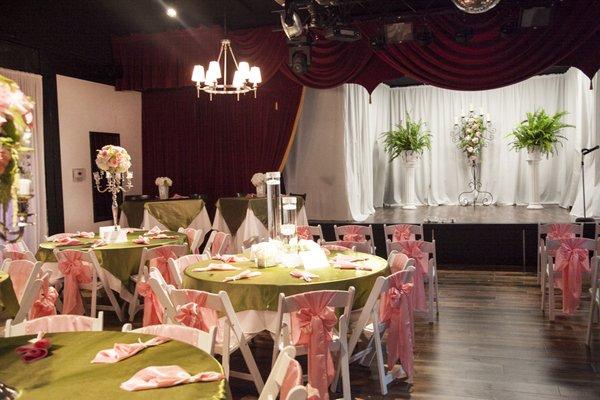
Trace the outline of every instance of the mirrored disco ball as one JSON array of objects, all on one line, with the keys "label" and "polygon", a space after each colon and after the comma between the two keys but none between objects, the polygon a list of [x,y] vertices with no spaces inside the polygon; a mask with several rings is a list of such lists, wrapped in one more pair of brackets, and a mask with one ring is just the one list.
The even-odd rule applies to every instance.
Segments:
[{"label": "mirrored disco ball", "polygon": [[460,9],[465,12],[473,14],[482,13],[487,12],[498,4],[500,0],[453,0],[454,4]]}]

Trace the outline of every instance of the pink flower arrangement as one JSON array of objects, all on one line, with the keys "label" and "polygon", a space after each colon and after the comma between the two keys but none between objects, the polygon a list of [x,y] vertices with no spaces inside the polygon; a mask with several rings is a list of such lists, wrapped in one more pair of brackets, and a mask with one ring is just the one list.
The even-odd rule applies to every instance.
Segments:
[{"label": "pink flower arrangement", "polygon": [[96,159],[96,164],[100,170],[112,173],[124,173],[128,171],[131,166],[131,159],[128,153],[123,147],[111,145],[106,145],[99,150]]}]

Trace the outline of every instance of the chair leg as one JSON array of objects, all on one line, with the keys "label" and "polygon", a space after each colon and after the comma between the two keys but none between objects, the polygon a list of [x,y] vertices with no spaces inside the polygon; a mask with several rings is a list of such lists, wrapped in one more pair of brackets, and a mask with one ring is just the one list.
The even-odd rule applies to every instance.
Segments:
[{"label": "chair leg", "polygon": [[138,302],[138,295],[139,297],[138,288],[138,284],[136,283],[133,295],[132,296],[131,302],[129,304],[128,315],[129,313],[129,322],[133,322],[136,312],[137,314]]},{"label": "chair leg", "polygon": [[549,308],[548,313],[549,311],[548,317],[550,321],[555,321],[555,301],[554,288],[553,281],[552,283],[549,279],[548,284],[548,304]]},{"label": "chair leg", "polygon": [[387,393],[386,374],[383,355],[382,344],[379,327],[378,324],[374,323],[374,340],[377,362],[378,380],[379,378],[380,388],[382,395],[386,395]]},{"label": "chair leg", "polygon": [[123,318],[124,318],[121,308],[112,290],[108,287],[104,287],[104,291],[105,291],[114,310],[120,322],[123,322]]},{"label": "chair leg", "polygon": [[428,286],[428,314],[429,324],[433,324],[434,322],[433,301],[434,303],[434,283],[433,274],[429,273]]},{"label": "chair leg", "polygon": [[244,338],[238,338],[239,342],[239,348],[246,363],[248,369],[253,378],[258,393],[261,393],[264,386],[264,383],[254,358],[248,345]]},{"label": "chair leg", "polygon": [[343,397],[346,400],[351,400],[351,386],[350,382],[349,361],[348,347],[347,336],[347,328],[340,330],[340,350],[339,361],[341,364],[342,377]]},{"label": "chair leg", "polygon": [[595,294],[596,293],[592,292],[592,297],[591,301],[589,314],[588,323],[586,334],[586,344],[589,348],[591,342],[592,332],[592,328],[594,317],[594,312],[596,303],[595,300]]},{"label": "chair leg", "polygon": [[541,309],[543,313],[545,311],[546,293],[546,288],[545,271],[544,271],[541,278],[541,290],[542,288],[541,297]]},{"label": "chair leg", "polygon": [[90,311],[90,315],[93,319],[97,317],[96,313],[97,311],[97,281],[93,279],[92,284],[93,284],[92,291],[91,304]]},{"label": "chair leg", "polygon": [[435,278],[434,276],[435,282],[434,280],[435,288],[435,297],[436,311],[436,315],[439,315],[439,286],[437,268],[435,271]]},{"label": "chair leg", "polygon": [[224,336],[222,344],[222,364],[225,376],[227,380],[229,380],[230,370],[229,359],[230,361],[230,328],[226,323],[225,328]]}]

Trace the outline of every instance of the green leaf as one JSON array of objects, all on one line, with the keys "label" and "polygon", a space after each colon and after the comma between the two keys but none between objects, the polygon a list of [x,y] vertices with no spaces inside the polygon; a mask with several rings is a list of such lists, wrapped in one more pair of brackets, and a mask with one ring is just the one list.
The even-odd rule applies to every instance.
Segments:
[{"label": "green leaf", "polygon": [[407,111],[404,123],[396,124],[396,129],[382,133],[381,136],[383,138],[384,148],[388,154],[390,163],[404,151],[413,151],[422,154],[423,150],[431,148],[431,134],[426,130],[423,121],[414,122]]}]

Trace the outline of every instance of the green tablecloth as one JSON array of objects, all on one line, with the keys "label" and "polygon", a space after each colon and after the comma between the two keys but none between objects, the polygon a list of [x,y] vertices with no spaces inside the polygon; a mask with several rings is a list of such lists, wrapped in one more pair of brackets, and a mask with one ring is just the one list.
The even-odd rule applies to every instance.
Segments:
[{"label": "green tablecloth", "polygon": [[[169,235],[173,235],[178,238],[172,239],[152,239],[149,245],[142,245],[133,243],[132,240],[145,232],[141,231],[137,232],[128,234],[128,242],[109,244],[96,248],[95,253],[101,265],[110,272],[126,286],[129,282],[129,277],[138,273],[142,250],[145,247],[150,248],[168,244],[183,244],[187,243],[187,235],[174,232],[165,232]],[[53,252],[56,247],[56,243],[50,242],[43,242],[40,245],[36,254],[36,259],[42,262],[57,262]],[[85,250],[93,243],[94,239],[79,239],[85,244],[80,246],[62,246],[61,249],[68,249]]]},{"label": "green tablecloth", "polygon": [[[234,275],[242,271],[223,271],[191,272],[194,268],[206,266],[213,261],[205,261],[189,266],[185,271],[183,283],[184,288],[197,289],[217,294],[221,289],[227,292],[236,311],[252,310],[271,311],[276,311],[278,306],[278,297],[281,292],[289,295],[318,290],[347,290],[351,285],[356,288],[354,308],[359,308],[363,307],[378,276],[384,276],[389,274],[388,261],[376,256],[348,251],[343,253],[353,255],[359,258],[369,258],[360,264],[371,266],[372,271],[356,270],[346,270],[330,267],[309,270],[320,276],[311,282],[306,282],[290,275],[291,269],[283,266],[257,269],[263,274],[257,277],[230,282],[222,282],[225,277]],[[256,269],[253,262],[242,262],[233,264],[244,269]]]},{"label": "green tablecloth", "polygon": [[141,227],[145,207],[148,205],[149,212],[157,219],[170,229],[175,231],[181,226],[187,227],[192,220],[201,212],[204,207],[204,201],[200,199],[176,199],[161,201],[154,200],[140,201],[126,201],[122,203],[120,207],[122,212],[126,215],[129,226],[137,228]]},{"label": "green tablecloth", "polygon": [[[268,227],[267,204],[266,198],[227,197],[228,198],[221,198],[217,201],[216,206],[219,210],[229,229],[231,234],[235,235],[240,226],[243,222],[246,216],[247,209],[250,208],[254,214],[262,223],[266,228]],[[297,196],[297,210],[299,211],[304,205],[303,197]]]},{"label": "green tablecloth", "polygon": [[14,291],[10,277],[7,273],[0,272],[0,312],[10,317],[14,317],[17,313],[19,309],[19,304]]},{"label": "green tablecloth", "polygon": [[199,199],[188,199],[184,200],[155,202],[149,202],[144,205],[144,209],[166,227],[173,231],[177,231],[181,227],[188,227],[191,223],[201,212],[204,208],[205,205],[203,200]]},{"label": "green tablecloth", "polygon": [[105,332],[88,332],[47,334],[52,343],[50,355],[38,361],[28,364],[22,362],[14,349],[26,343],[33,336],[23,336],[0,339],[0,381],[20,391],[19,399],[34,399],[38,400],[89,399],[111,400],[118,399],[201,399],[214,400],[231,398],[226,380],[211,382],[187,384],[173,387],[130,392],[120,389],[120,384],[145,367],[152,366],[178,365],[189,373],[194,374],[204,371],[222,371],[222,367],[212,356],[190,345],[173,340],[164,344],[146,349],[134,356],[114,364],[90,364],[98,351],[114,347],[114,343],[135,343],[137,339],[148,340],[152,336],[133,333]]}]

